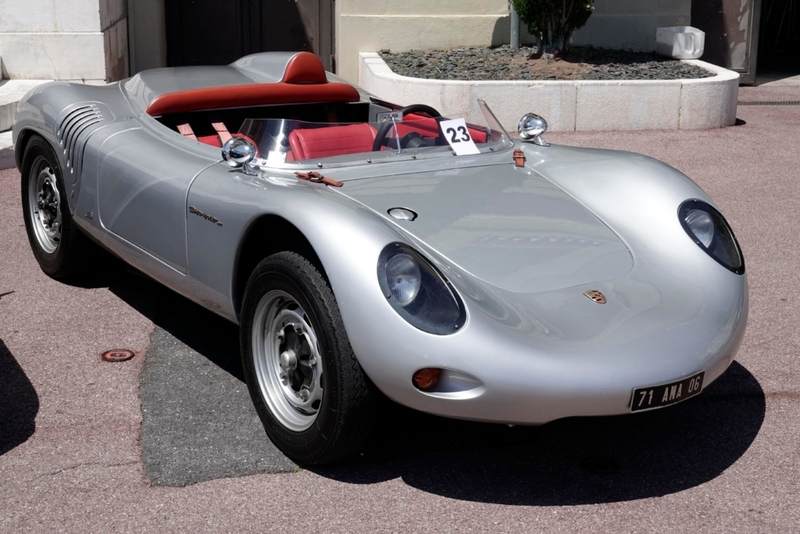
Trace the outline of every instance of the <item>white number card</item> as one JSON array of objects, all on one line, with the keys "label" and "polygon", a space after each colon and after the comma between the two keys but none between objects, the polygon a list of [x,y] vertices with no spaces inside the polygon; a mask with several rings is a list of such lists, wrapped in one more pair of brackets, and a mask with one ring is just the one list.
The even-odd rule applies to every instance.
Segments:
[{"label": "white number card", "polygon": [[480,152],[473,140],[468,129],[464,118],[448,120],[440,122],[441,129],[454,152],[459,156],[464,155],[479,154]]}]

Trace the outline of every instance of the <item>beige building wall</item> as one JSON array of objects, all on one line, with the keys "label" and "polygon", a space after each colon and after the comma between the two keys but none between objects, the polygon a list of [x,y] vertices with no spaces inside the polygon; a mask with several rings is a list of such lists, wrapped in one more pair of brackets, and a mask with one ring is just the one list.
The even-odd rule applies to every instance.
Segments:
[{"label": "beige building wall", "polygon": [[127,23],[124,0],[0,0],[0,56],[5,77],[23,79],[58,79],[63,80],[106,81],[127,76],[128,71],[127,60]]},{"label": "beige building wall", "polygon": [[585,26],[574,34],[572,43],[579,45],[591,45],[614,49],[630,49],[636,51],[653,51],[655,47],[656,28],[661,27],[690,25],[691,5],[692,0],[595,0],[595,10]]},{"label": "beige building wall", "polygon": [[[509,42],[510,21],[508,0],[376,0],[337,0],[336,5],[336,53],[338,74],[352,82],[358,82],[358,52],[375,52],[384,49],[403,51],[414,49],[444,49],[464,46],[505,44]],[[574,34],[573,43],[598,46],[615,49],[654,50],[656,28],[662,26],[686,25],[690,24],[691,0],[596,0],[594,12],[585,26]],[[523,43],[535,42],[522,23],[521,38]]]},{"label": "beige building wall", "polygon": [[358,53],[364,51],[377,51],[384,49],[403,51],[413,49],[446,48],[475,45],[498,45],[509,41],[509,15],[508,0],[387,0],[336,0],[336,43],[337,73],[351,82],[357,83],[358,69]]}]

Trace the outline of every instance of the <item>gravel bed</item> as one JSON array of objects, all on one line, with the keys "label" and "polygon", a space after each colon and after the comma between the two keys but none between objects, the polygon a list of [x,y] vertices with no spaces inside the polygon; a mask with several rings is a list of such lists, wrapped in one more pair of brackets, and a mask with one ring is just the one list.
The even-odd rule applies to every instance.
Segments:
[{"label": "gravel bed", "polygon": [[563,57],[550,55],[539,56],[535,47],[521,47],[515,50],[505,45],[498,47],[467,47],[448,50],[415,50],[393,53],[389,50],[380,51],[381,57],[396,74],[418,78],[452,80],[660,80],[712,77],[714,73],[703,68],[660,56],[654,53],[611,50],[592,47],[572,47]]}]

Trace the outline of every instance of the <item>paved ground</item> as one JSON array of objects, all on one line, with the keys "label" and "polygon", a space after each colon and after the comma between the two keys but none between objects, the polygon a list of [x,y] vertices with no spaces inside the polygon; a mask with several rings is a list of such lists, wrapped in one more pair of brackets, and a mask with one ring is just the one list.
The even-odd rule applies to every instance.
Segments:
[{"label": "paved ground", "polygon": [[[538,428],[505,427],[444,420],[388,406],[386,421],[359,459],[332,468],[298,471],[265,442],[247,400],[236,358],[236,330],[227,323],[111,262],[86,288],[55,283],[39,272],[27,246],[19,204],[19,176],[14,169],[0,172],[0,364],[0,532],[169,531],[433,531],[796,532],[800,523],[800,281],[800,179],[800,106],[740,106],[740,126],[715,131],[547,134],[549,142],[636,150],[663,159],[688,174],[711,194],[731,223],[744,250],[751,287],[750,325],[735,365],[699,398],[668,410],[628,417],[568,420]],[[742,101],[800,100],[800,88],[742,88]],[[128,363],[103,363],[98,355],[108,348],[132,348],[139,355]]]}]

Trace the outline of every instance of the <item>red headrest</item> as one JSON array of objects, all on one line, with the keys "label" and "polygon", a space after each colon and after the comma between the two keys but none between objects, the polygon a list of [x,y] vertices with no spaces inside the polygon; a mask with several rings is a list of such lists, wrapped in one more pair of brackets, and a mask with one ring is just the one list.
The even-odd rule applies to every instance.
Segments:
[{"label": "red headrest", "polygon": [[293,84],[316,83],[326,83],[327,79],[324,67],[321,61],[315,54],[308,52],[297,52],[287,63],[282,80],[285,83]]}]

